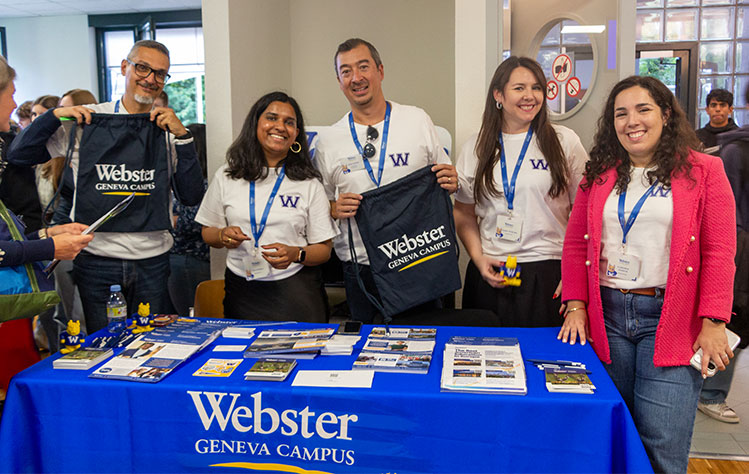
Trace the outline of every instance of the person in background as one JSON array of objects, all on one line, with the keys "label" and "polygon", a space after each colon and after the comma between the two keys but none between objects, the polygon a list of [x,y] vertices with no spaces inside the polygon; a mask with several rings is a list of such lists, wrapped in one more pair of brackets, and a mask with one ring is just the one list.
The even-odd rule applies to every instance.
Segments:
[{"label": "person in background", "polygon": [[704,146],[707,153],[717,156],[719,150],[718,135],[725,132],[737,129],[738,127],[731,116],[733,109],[733,94],[725,89],[713,89],[708,95],[706,99],[706,110],[709,116],[709,122],[705,127],[701,128],[696,131],[697,136]]},{"label": "person in background", "polygon": [[319,322],[327,322],[327,301],[319,265],[329,260],[333,239],[337,231],[329,215],[329,206],[317,171],[311,163],[301,111],[296,101],[283,92],[272,92],[261,97],[250,109],[239,135],[227,152],[227,163],[218,169],[206,193],[195,220],[203,225],[203,240],[214,248],[229,248],[226,262],[224,312],[227,317],[244,319]]},{"label": "person in background", "polygon": [[[471,258],[466,272],[462,308],[486,309],[497,313],[503,326],[530,327],[559,326],[562,322],[558,304],[554,300],[560,293],[562,244],[569,215],[588,155],[574,131],[559,125],[553,125],[549,119],[545,91],[546,78],[539,64],[531,58],[513,56],[501,63],[494,73],[487,96],[481,128],[463,147],[457,161],[460,188],[456,195],[454,214],[457,231]],[[520,287],[506,286],[498,270],[510,257],[515,257],[521,268]],[[513,219],[518,232],[509,232],[506,224]]]},{"label": "person in background", "polygon": [[[168,282],[169,294],[175,310],[179,315],[188,315],[190,307],[194,306],[196,288],[199,283],[210,279],[210,268],[209,249],[201,237],[202,226],[194,220],[200,205],[188,206],[183,205],[175,198],[172,203],[174,220],[174,226],[172,233],[174,244],[170,252],[170,264],[171,270]],[[186,127],[192,133],[203,175],[205,188],[207,188],[207,157],[205,124],[191,124]]]},{"label": "person in background", "polygon": [[31,110],[31,120],[32,122],[48,110],[58,106],[59,101],[60,97],[53,95],[44,95],[39,97],[33,102]]},{"label": "person in background", "polygon": [[[656,78],[632,75],[616,84],[605,103],[581,186],[576,198],[565,237],[562,262],[563,298],[567,305],[565,320],[558,336],[564,343],[590,342],[629,408],[655,472],[685,473],[699,394],[710,360],[722,371],[733,356],[724,329],[730,319],[736,246],[735,211],[731,188],[719,158],[694,151],[701,145],[673,93]],[[690,367],[690,358],[697,349],[703,349],[702,371]]]},{"label": "person in background", "polygon": [[16,111],[16,115],[18,118],[18,124],[21,129],[23,129],[31,123],[31,109],[34,102],[30,100],[27,100],[18,107]]},{"label": "person in background", "polygon": [[[378,295],[368,257],[355,218],[363,193],[394,182],[430,164],[441,187],[453,193],[458,189],[457,173],[440,143],[432,120],[423,109],[386,100],[382,88],[384,68],[379,52],[371,43],[359,38],[351,38],[340,44],[334,55],[335,74],[339,86],[352,109],[337,122],[321,131],[316,146],[315,158],[330,205],[330,215],[337,220],[340,232],[335,241],[336,254],[343,264],[346,298],[353,319],[369,323],[381,315],[358,285],[358,277],[362,280],[367,292],[374,296]],[[350,222],[359,272],[357,276],[349,245],[348,228]],[[441,302],[436,300],[412,309],[408,313],[441,308]]]},{"label": "person in background", "polygon": [[156,98],[153,103],[154,107],[169,107],[169,98],[167,93],[163,90],[162,90],[158,96]]},{"label": "person in background", "polygon": [[[720,149],[720,156],[723,161],[736,204],[737,242],[746,242],[749,230],[749,124],[739,128],[737,126],[722,133],[717,138]],[[725,370],[706,380],[701,391],[698,409],[707,416],[725,423],[740,423],[740,417],[725,401],[730,390],[736,364],[733,363]],[[729,328],[738,333],[742,340],[741,347],[745,347],[749,339],[749,331],[747,331],[749,312],[745,299],[736,291],[734,295],[733,317]],[[743,280],[749,266],[749,262],[739,260],[739,255],[747,255],[737,248],[737,286]],[[745,100],[749,99],[749,85],[744,92]],[[734,353],[738,354],[738,348]]]}]

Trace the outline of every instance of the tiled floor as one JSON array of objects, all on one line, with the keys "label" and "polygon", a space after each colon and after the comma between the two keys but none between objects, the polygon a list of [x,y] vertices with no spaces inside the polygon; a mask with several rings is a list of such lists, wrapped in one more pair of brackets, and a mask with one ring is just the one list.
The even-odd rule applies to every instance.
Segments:
[{"label": "tiled floor", "polygon": [[718,457],[749,461],[749,348],[738,354],[734,361],[737,365],[729,394],[727,398],[727,404],[741,417],[741,422],[737,424],[731,424],[720,422],[709,417],[698,411],[696,416],[690,456],[703,458]]}]

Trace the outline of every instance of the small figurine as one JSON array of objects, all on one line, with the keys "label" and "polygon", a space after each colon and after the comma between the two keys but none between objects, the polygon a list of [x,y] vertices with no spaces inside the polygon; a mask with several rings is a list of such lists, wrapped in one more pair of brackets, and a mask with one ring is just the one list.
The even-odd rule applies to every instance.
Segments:
[{"label": "small figurine", "polygon": [[517,261],[517,257],[513,256],[508,256],[504,265],[499,268],[500,272],[500,277],[502,278],[505,285],[519,287],[521,284],[520,273],[521,275],[521,268]]},{"label": "small figurine", "polygon": [[154,329],[151,325],[152,316],[150,313],[150,304],[148,303],[144,304],[140,302],[137,315],[134,319],[134,327],[132,331],[133,334],[137,334],[151,331]]},{"label": "small figurine", "polygon": [[81,343],[85,342],[85,334],[81,333],[80,328],[80,321],[69,320],[67,324],[67,330],[62,332],[60,343],[65,346],[59,351],[64,354],[67,354],[81,348]]}]

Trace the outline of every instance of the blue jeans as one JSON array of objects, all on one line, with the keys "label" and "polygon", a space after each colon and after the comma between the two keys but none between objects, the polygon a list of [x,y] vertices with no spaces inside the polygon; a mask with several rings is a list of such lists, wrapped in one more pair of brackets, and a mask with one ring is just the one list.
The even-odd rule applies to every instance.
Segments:
[{"label": "blue jeans", "polygon": [[211,279],[210,272],[210,262],[198,259],[190,255],[170,254],[170,274],[168,282],[168,287],[172,305],[175,311],[181,316],[187,316],[189,313],[189,308],[194,306],[196,287],[200,282]]},{"label": "blue jeans", "polygon": [[139,303],[149,303],[151,313],[165,313],[170,307],[170,303],[167,285],[169,274],[169,253],[142,260],[129,260],[100,257],[82,251],[74,261],[74,279],[79,289],[87,330],[91,334],[107,326],[106,305],[109,297],[111,285],[120,284],[127,303],[129,316],[136,313]]},{"label": "blue jeans", "polygon": [[686,473],[690,446],[699,393],[702,385],[701,374],[689,365],[672,367],[657,367],[653,364],[655,337],[663,304],[663,295],[646,296],[629,293],[625,294],[618,290],[602,287],[601,292],[605,322],[612,363],[606,365],[606,369],[630,410],[643,443],[655,472]]}]

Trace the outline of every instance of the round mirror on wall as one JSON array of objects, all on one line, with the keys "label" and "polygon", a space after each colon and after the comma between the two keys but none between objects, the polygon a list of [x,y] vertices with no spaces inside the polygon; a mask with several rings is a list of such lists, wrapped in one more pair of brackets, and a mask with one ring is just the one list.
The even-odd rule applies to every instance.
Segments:
[{"label": "round mirror on wall", "polygon": [[561,19],[552,22],[540,32],[547,31],[540,42],[536,59],[540,63],[547,80],[547,103],[552,113],[564,116],[569,116],[577,112],[585,101],[591,87],[594,82],[595,62],[595,49],[591,38],[588,33],[575,32],[580,29],[580,25],[577,21],[569,19]]}]

